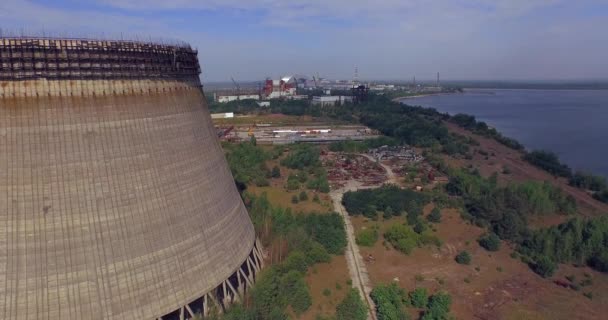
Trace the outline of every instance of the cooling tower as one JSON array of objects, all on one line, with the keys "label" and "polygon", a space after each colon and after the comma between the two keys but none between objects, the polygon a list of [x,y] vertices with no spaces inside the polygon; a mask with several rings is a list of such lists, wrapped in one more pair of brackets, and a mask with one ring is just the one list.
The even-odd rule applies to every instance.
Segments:
[{"label": "cooling tower", "polygon": [[251,221],[236,188],[212,125],[199,78],[200,70],[196,52],[187,45],[168,45],[138,42],[60,39],[0,38],[0,319],[181,319],[214,308],[221,310],[241,296],[253,282],[263,261]]}]

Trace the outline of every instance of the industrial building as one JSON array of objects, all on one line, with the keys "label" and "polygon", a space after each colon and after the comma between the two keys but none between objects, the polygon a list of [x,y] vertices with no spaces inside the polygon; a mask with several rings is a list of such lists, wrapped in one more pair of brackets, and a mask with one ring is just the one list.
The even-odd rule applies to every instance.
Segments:
[{"label": "industrial building", "polygon": [[278,80],[268,79],[265,82],[263,90],[263,97],[266,99],[274,99],[286,97],[295,96],[297,89],[297,81],[295,77],[291,76],[285,76]]},{"label": "industrial building", "polygon": [[214,92],[214,101],[221,103],[225,103],[233,101],[246,100],[250,99],[255,100],[260,100],[260,94],[256,92],[251,91],[249,92]]},{"label": "industrial building", "polygon": [[207,314],[210,309],[222,310],[242,298],[253,283],[263,265],[263,255],[248,214],[235,185],[210,118],[199,78],[200,70],[196,51],[186,44],[162,44],[122,41],[68,39],[0,38],[0,258],[0,319],[79,319],[191,319],[198,313]]},{"label": "industrial building", "polygon": [[353,101],[353,97],[351,96],[313,96],[311,103],[314,105],[319,105],[323,107],[326,106],[330,106],[341,105],[347,103],[352,103]]}]

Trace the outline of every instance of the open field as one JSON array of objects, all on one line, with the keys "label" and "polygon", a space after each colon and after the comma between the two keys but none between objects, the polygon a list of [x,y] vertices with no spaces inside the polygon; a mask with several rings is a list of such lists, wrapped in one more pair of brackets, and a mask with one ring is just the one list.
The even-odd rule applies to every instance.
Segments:
[{"label": "open field", "polygon": [[[333,256],[331,263],[323,263],[317,264],[310,269],[306,276],[306,281],[309,287],[312,298],[312,306],[305,313],[301,315],[299,319],[306,320],[314,320],[317,315],[328,316],[334,315],[336,307],[343,299],[350,288],[349,282],[350,277],[347,271],[345,256]],[[326,289],[330,289],[330,295],[326,296],[322,293]]]},{"label": "open field", "polygon": [[[453,209],[444,209],[442,222],[436,225],[436,235],[445,242],[439,249],[435,247],[418,248],[409,256],[395,250],[388,243],[386,248],[381,237],[373,247],[360,247],[361,254],[365,257],[374,257],[365,261],[373,284],[397,281],[401,287],[412,291],[417,285],[433,290],[446,289],[453,297],[452,314],[459,319],[602,319],[608,308],[606,297],[608,293],[608,279],[604,275],[586,268],[561,267],[560,272],[551,279],[559,279],[569,274],[576,274],[578,279],[584,279],[582,274],[586,272],[592,276],[594,284],[578,292],[558,286],[550,280],[542,278],[534,273],[521,261],[510,257],[512,249],[504,244],[499,252],[489,252],[479,246],[476,240],[484,233],[483,229],[470,225],[462,220],[458,211]],[[400,217],[385,221],[374,222],[361,217],[353,217],[352,221],[357,231],[379,224],[381,235],[392,223],[402,223],[406,220]],[[471,265],[458,265],[453,258],[462,250],[467,250],[473,256]],[[582,295],[583,291],[594,291],[594,299],[590,300]],[[424,277],[424,281],[415,281],[416,274]],[[432,204],[425,207],[425,213],[431,212]]]}]

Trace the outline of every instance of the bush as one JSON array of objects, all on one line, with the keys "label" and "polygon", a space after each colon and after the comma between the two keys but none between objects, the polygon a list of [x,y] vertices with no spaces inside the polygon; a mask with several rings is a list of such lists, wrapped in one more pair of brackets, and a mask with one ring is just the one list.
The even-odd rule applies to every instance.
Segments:
[{"label": "bush", "polygon": [[375,225],[370,228],[361,231],[357,234],[356,239],[356,243],[361,246],[363,246],[372,247],[377,241],[379,236],[378,231],[378,227],[379,226]]},{"label": "bush", "polygon": [[469,255],[468,251],[462,251],[455,257],[455,261],[459,264],[468,265],[470,264],[472,259],[470,253]]},{"label": "bush", "polygon": [[306,311],[312,304],[312,299],[302,273],[294,270],[282,276],[279,283],[283,297],[292,308],[297,315],[299,315]]},{"label": "bush", "polygon": [[440,209],[437,207],[435,207],[427,217],[428,222],[439,223],[441,222],[442,215]]},{"label": "bush", "polygon": [[293,174],[291,174],[288,176],[287,183],[287,190],[291,191],[296,190],[300,188],[300,182],[297,176]]},{"label": "bush", "polygon": [[581,218],[572,219],[565,223],[548,228],[537,230],[529,234],[525,241],[524,240],[518,248],[519,252],[530,260],[538,262],[541,261],[543,265],[547,265],[547,268],[542,267],[536,267],[534,263],[530,265],[534,270],[538,269],[541,275],[546,274],[545,270],[551,270],[556,268],[558,263],[567,263],[582,264],[586,263],[591,267],[602,272],[608,272],[608,242],[604,239],[608,239],[608,216],[600,216],[600,217],[584,220]]},{"label": "bush", "polygon": [[428,300],[428,296],[427,289],[425,288],[416,288],[416,289],[412,291],[409,295],[410,301],[412,305],[413,306],[417,308],[424,308],[427,306]]},{"label": "bush", "polygon": [[388,228],[389,229],[385,232],[384,236],[387,241],[392,244],[394,248],[408,255],[409,255],[418,244],[419,235],[412,230],[411,227],[405,225],[399,224],[394,224]]},{"label": "bush", "polygon": [[327,288],[325,288],[322,293],[323,293],[323,295],[327,297],[331,295],[331,290]]},{"label": "bush", "polygon": [[282,270],[288,271],[295,270],[302,273],[305,273],[308,267],[308,257],[302,252],[297,250],[293,250],[282,263]]},{"label": "bush", "polygon": [[324,262],[328,262],[332,259],[330,255],[325,247],[316,241],[310,241],[308,245],[303,250],[306,254],[309,266],[315,263]]},{"label": "bush", "polygon": [[551,258],[544,256],[540,256],[532,266],[533,271],[545,278],[551,277],[554,273],[557,267],[556,263],[550,259]]},{"label": "bush", "polygon": [[344,222],[341,216],[335,212],[330,214],[311,214],[305,217],[303,222],[307,233],[311,235],[312,239],[318,242],[326,248],[329,253],[334,254],[341,254],[343,253],[347,243]]},{"label": "bush", "polygon": [[336,320],[366,320],[368,314],[366,305],[361,298],[358,290],[351,288],[343,300],[338,305],[336,308]]},{"label": "bush", "polygon": [[376,306],[376,313],[378,320],[394,320],[407,319],[407,314],[404,309],[404,302],[406,295],[404,290],[398,287],[394,282],[389,285],[377,285],[372,291],[370,295]]},{"label": "bush", "polygon": [[302,191],[299,195],[299,199],[300,201],[304,201],[308,200],[308,196],[306,192],[304,191]]},{"label": "bush", "polygon": [[571,169],[567,165],[560,163],[558,156],[554,153],[546,151],[540,151],[536,150],[528,153],[524,156],[524,160],[556,176],[570,178],[572,175]]},{"label": "bush", "polygon": [[272,169],[271,173],[271,177],[273,178],[277,178],[281,177],[281,172],[279,167],[278,166],[274,166]]},{"label": "bush", "polygon": [[479,244],[484,248],[489,251],[497,251],[500,249],[501,243],[500,238],[495,234],[493,232],[482,237],[478,240]]},{"label": "bush", "polygon": [[295,204],[299,203],[299,200],[297,196],[295,195],[293,195],[291,201],[294,205]]},{"label": "bush", "polygon": [[371,190],[368,189],[345,193],[342,202],[350,215],[363,215],[371,219],[376,216],[377,211],[383,211],[387,216],[387,212],[394,216],[401,215],[402,212],[407,212],[409,216],[416,217],[422,214],[422,207],[430,201],[430,198],[425,194],[410,190],[400,189],[398,186],[386,185],[383,187]]},{"label": "bush", "polygon": [[238,144],[230,144],[226,145],[226,158],[235,180],[236,181],[241,184],[246,185],[252,182],[263,185],[268,182],[264,182],[268,170],[265,166],[265,162],[268,158],[268,154],[260,148],[255,146],[250,143],[242,143]]},{"label": "bush", "polygon": [[303,169],[307,167],[312,167],[319,166],[320,162],[319,158],[320,152],[318,148],[314,146],[307,144],[296,144],[289,146],[292,150],[287,157],[284,158],[281,162],[281,164],[289,168],[294,169]]},{"label": "bush", "polygon": [[452,301],[451,297],[448,293],[444,292],[439,292],[432,296],[429,301],[427,308],[423,315],[421,319],[426,320],[441,320],[448,319],[448,316],[450,309]]}]

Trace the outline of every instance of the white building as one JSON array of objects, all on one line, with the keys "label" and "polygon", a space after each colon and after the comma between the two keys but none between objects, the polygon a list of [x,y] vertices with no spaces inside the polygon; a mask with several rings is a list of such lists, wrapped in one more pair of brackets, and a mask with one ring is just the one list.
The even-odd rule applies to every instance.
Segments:
[{"label": "white building", "polygon": [[233,101],[251,99],[256,100],[260,100],[260,95],[258,94],[216,94],[215,97],[215,101],[219,102],[220,103],[224,103]]},{"label": "white building", "polygon": [[221,113],[211,114],[211,118],[214,119],[219,119],[234,118],[234,114],[233,112],[229,112],[227,113]]},{"label": "white building", "polygon": [[334,106],[337,104],[342,104],[353,101],[353,97],[351,96],[314,96],[312,100],[312,104],[314,105],[327,106]]}]

